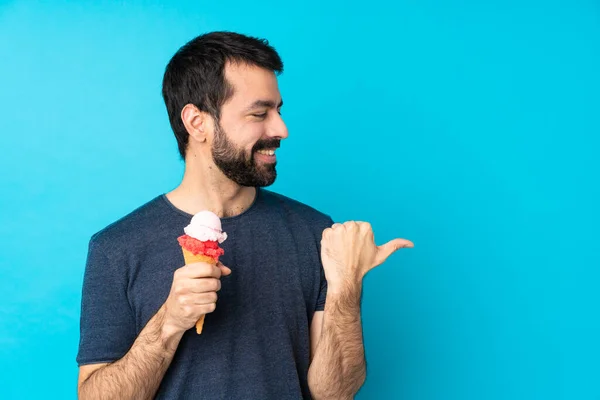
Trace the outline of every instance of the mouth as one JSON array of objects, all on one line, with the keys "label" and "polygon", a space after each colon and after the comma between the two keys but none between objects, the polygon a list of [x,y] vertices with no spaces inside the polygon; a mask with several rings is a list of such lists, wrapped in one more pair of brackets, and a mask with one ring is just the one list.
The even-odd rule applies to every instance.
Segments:
[{"label": "mouth", "polygon": [[263,149],[256,151],[256,156],[254,157],[266,163],[272,163],[276,162],[276,157],[275,153],[276,149]]}]

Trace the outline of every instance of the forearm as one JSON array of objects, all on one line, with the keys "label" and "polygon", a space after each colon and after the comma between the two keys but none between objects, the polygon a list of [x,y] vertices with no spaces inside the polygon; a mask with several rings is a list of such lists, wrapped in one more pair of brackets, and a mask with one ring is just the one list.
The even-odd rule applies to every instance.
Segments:
[{"label": "forearm", "polygon": [[79,387],[79,398],[83,400],[94,399],[150,399],[154,396],[171,361],[183,333],[170,330],[164,323],[165,310],[163,306],[140,333],[128,353],[122,358],[93,372]]},{"label": "forearm", "polygon": [[360,313],[361,284],[358,284],[341,291],[329,291],[324,312],[323,329],[308,374],[308,381],[311,392],[315,399],[352,399],[364,382],[366,375],[366,367]]}]

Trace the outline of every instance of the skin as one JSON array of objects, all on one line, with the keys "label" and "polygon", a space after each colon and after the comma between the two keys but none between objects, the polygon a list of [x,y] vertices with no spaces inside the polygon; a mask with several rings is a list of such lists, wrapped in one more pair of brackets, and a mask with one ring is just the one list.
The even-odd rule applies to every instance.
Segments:
[{"label": "skin", "polygon": [[[256,194],[255,188],[239,183],[248,177],[235,173],[235,168],[244,165],[253,170],[253,177],[269,184],[275,171],[273,159],[261,155],[254,150],[282,141],[288,137],[287,128],[280,114],[282,100],[274,72],[252,66],[228,63],[225,69],[225,77],[234,89],[234,94],[222,107],[219,121],[188,103],[182,110],[181,117],[189,134],[189,143],[185,159],[185,173],[180,185],[166,196],[176,207],[190,214],[208,209],[221,217],[235,216],[245,211],[252,203]],[[382,263],[392,253],[402,247],[412,247],[412,243],[400,238],[379,247],[374,244],[372,229],[365,223],[349,222],[326,229],[323,234],[321,255],[329,288],[325,310],[315,313],[311,327],[311,363],[308,375],[309,388],[315,399],[351,399],[365,380],[365,366],[360,315],[360,299],[363,277],[369,270]],[[213,266],[203,263],[184,265],[175,272],[170,293],[164,304],[141,332],[130,350],[123,358],[112,363],[80,366],[78,388],[80,399],[147,399],[153,397],[171,361],[184,332],[192,328],[200,317],[215,310],[221,278],[232,272],[224,265]],[[224,171],[223,166],[227,159],[234,170]]]},{"label": "skin", "polygon": [[373,231],[369,223],[357,221],[350,221],[343,224],[336,223],[330,228],[324,230],[321,242],[321,257],[328,285],[328,289],[325,310],[312,327],[311,343],[315,354],[309,367],[308,380],[312,396],[316,399],[352,399],[366,380],[366,368],[360,311],[360,304],[363,278],[369,271],[381,264],[393,253],[401,248],[414,247],[413,243],[403,239],[395,239],[381,246],[375,244]]}]

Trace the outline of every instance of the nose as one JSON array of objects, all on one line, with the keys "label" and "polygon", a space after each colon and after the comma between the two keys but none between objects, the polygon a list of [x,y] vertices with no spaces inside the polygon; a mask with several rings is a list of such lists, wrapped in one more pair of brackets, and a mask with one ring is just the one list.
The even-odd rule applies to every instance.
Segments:
[{"label": "nose", "polygon": [[271,123],[267,133],[269,137],[281,139],[285,139],[289,136],[287,127],[280,114],[278,112],[275,117],[271,119]]}]

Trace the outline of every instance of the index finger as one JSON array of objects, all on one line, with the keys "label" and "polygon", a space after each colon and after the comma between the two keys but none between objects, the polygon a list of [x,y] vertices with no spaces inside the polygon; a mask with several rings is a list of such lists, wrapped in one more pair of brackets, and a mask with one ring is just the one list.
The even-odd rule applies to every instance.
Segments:
[{"label": "index finger", "polygon": [[181,273],[183,277],[194,278],[202,278],[209,277],[220,278],[222,273],[220,268],[213,264],[202,262],[198,262],[185,265],[182,269]]}]

